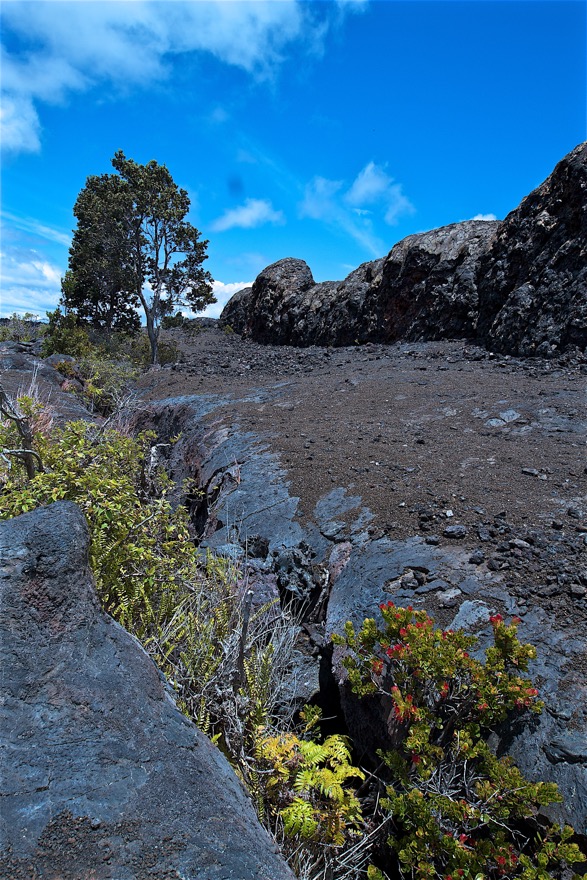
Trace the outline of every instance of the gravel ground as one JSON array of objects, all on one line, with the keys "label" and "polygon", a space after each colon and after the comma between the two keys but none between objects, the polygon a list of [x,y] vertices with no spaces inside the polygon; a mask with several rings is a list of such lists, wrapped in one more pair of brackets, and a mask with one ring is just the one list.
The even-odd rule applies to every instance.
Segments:
[{"label": "gravel ground", "polygon": [[504,357],[458,341],[337,348],[262,346],[210,327],[192,335],[180,330],[171,332],[182,353],[180,364],[148,372],[139,383],[144,401],[202,393],[220,395],[226,402],[213,415],[263,437],[280,457],[293,494],[300,497],[299,517],[309,519],[318,499],[338,485],[361,497],[363,504],[376,514],[370,530],[397,539],[423,534],[431,543],[460,542],[478,556],[479,564],[505,574],[511,591],[565,618],[569,614],[587,617],[587,461],[585,455],[587,357],[577,356],[554,361]]}]

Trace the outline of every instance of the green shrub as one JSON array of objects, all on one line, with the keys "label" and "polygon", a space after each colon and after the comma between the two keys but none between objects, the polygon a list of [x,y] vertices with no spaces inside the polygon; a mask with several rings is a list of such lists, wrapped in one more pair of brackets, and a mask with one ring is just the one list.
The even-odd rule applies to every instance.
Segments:
[{"label": "green shrub", "polygon": [[20,342],[34,342],[42,338],[46,331],[46,327],[39,322],[38,316],[32,313],[28,312],[21,316],[15,312],[10,317],[7,322],[0,324],[0,341],[10,340]]},{"label": "green shrub", "polygon": [[167,315],[162,318],[161,325],[162,329],[166,330],[184,327],[188,319],[178,310],[174,315]]},{"label": "green shrub", "polygon": [[[179,349],[176,343],[171,339],[161,336],[158,343],[159,363],[161,365],[176,363],[179,359]],[[147,335],[143,332],[136,339],[131,351],[131,356],[136,363],[146,367],[150,366],[150,347]]]},{"label": "green shrub", "polygon": [[[44,463],[45,471],[28,482],[22,473],[13,468],[3,474],[3,488],[0,497],[0,517],[8,518],[58,500],[69,500],[78,504],[87,518],[91,533],[90,559],[98,591],[106,610],[137,635],[147,633],[155,609],[171,601],[185,578],[197,576],[196,560],[184,513],[181,509],[174,511],[166,497],[168,487],[165,475],[150,468],[149,459],[153,435],[146,432],[133,439],[112,430],[101,430],[86,422],[72,422],[46,435],[36,432],[35,448]],[[0,423],[0,442],[3,447],[10,442],[10,425]]]},{"label": "green shrub", "polygon": [[[90,561],[103,607],[142,642],[175,687],[180,705],[223,749],[246,783],[254,781],[254,742],[259,726],[275,724],[287,711],[287,677],[298,627],[279,615],[273,602],[253,610],[237,566],[211,555],[201,556],[194,548],[184,507],[173,508],[167,497],[171,485],[165,471],[152,460],[153,433],[146,432],[133,437],[79,420],[53,430],[43,408],[30,399],[19,399],[19,409],[35,429],[34,450],[45,466],[29,480],[23,461],[0,458],[0,518],[5,519],[58,500],[72,500],[84,511],[90,530]],[[0,419],[0,450],[19,445],[17,426],[9,418]]]},{"label": "green shrub", "polygon": [[349,650],[343,661],[353,691],[360,696],[379,694],[389,700],[390,749],[380,753],[386,769],[386,794],[381,803],[391,818],[391,834],[387,840],[403,876],[440,879],[522,877],[526,880],[542,880],[558,874],[564,864],[586,860],[571,840],[572,828],[550,828],[542,838],[530,830],[538,807],[562,800],[555,783],[530,783],[508,757],[497,758],[486,743],[487,734],[514,712],[541,712],[536,690],[525,676],[529,661],[537,655],[533,646],[517,641],[517,617],[508,625],[498,613],[491,618],[495,643],[486,650],[484,662],[468,653],[477,645],[476,637],[459,632],[437,630],[426,612],[397,607],[391,602],[381,606],[382,626],[367,618],[358,632],[347,622],[344,636],[333,636],[335,642]]},{"label": "green shrub", "polygon": [[42,351],[43,358],[55,353],[78,357],[88,354],[92,350],[87,328],[78,323],[76,316],[72,313],[64,314],[58,306],[53,312],[46,312],[49,320],[43,342]]}]

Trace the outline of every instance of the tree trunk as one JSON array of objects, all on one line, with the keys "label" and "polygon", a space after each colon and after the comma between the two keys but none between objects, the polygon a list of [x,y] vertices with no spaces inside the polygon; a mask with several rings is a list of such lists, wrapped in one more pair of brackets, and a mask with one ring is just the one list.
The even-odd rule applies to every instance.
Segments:
[{"label": "tree trunk", "polygon": [[159,361],[158,343],[159,335],[159,327],[156,327],[154,321],[152,311],[147,311],[146,314],[147,326],[147,330],[151,348],[151,365],[158,365]]},{"label": "tree trunk", "polygon": [[24,464],[28,480],[32,480],[38,471],[43,472],[43,466],[41,458],[32,448],[34,440],[34,433],[29,420],[18,411],[18,407],[9,398],[2,385],[0,385],[0,412],[14,422],[23,445],[23,449],[13,450],[4,450],[5,455],[16,455]]}]

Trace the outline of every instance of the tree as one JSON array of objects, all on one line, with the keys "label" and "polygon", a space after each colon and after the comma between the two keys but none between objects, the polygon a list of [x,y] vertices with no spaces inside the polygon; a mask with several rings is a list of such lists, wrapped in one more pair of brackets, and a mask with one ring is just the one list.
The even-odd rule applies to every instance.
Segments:
[{"label": "tree", "polygon": [[65,306],[80,319],[98,329],[110,330],[137,331],[140,327],[140,319],[136,309],[141,303],[135,292],[135,280],[129,262],[130,238],[128,193],[121,178],[115,175],[89,176],[74,205],[74,214],[78,222],[70,249],[69,268],[62,280],[62,300]]},{"label": "tree", "polygon": [[153,363],[158,363],[158,342],[162,318],[178,306],[186,305],[196,312],[214,301],[210,273],[202,269],[208,242],[200,240],[200,232],[185,219],[191,205],[187,192],[176,185],[168,169],[153,160],[142,166],[118,151],[111,162],[117,174],[89,177],[76,202],[74,211],[78,224],[70,251],[69,268],[62,285],[62,301],[66,308],[74,311],[83,319],[102,327],[132,327],[136,308],[142,306],[145,316]]}]

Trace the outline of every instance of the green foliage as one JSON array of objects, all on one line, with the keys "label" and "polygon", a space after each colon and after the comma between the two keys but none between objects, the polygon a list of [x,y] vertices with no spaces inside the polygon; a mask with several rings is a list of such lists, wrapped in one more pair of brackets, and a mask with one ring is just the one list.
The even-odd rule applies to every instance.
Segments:
[{"label": "green foliage", "polygon": [[358,632],[347,622],[344,636],[334,636],[334,642],[349,649],[343,661],[353,691],[360,696],[383,695],[389,702],[390,749],[380,754],[386,768],[387,788],[382,804],[392,819],[392,833],[387,842],[397,857],[401,873],[415,878],[492,878],[521,876],[528,880],[545,880],[564,863],[585,860],[576,845],[569,842],[573,829],[550,829],[543,841],[526,829],[539,807],[563,800],[554,783],[528,782],[509,757],[496,758],[487,745],[486,735],[515,711],[541,712],[536,690],[525,674],[536,653],[534,647],[517,641],[518,618],[507,624],[498,613],[491,618],[495,643],[486,650],[484,663],[469,653],[476,645],[476,637],[457,631],[436,629],[426,612],[397,607],[391,602],[381,606],[382,626],[368,618]]},{"label": "green foliage", "polygon": [[117,174],[89,177],[75,204],[74,212],[78,222],[70,252],[69,269],[62,287],[62,300],[67,307],[98,326],[131,329],[139,324],[135,311],[140,305],[145,313],[153,363],[158,363],[158,342],[162,318],[171,314],[178,305],[187,304],[195,312],[214,301],[210,274],[202,269],[208,242],[200,240],[200,232],[186,220],[190,205],[187,192],[177,187],[167,168],[153,161],[142,166],[118,151],[111,162]]},{"label": "green foliage", "polygon": [[[97,331],[87,324],[82,324],[74,311],[64,315],[59,308],[48,314],[50,319],[43,345],[42,355],[61,354],[76,357],[75,365],[65,360],[56,365],[60,372],[68,378],[77,380],[82,387],[72,384],[69,388],[75,392],[79,391],[84,403],[92,410],[107,416],[115,411],[126,398],[133,381],[138,377],[140,370],[150,364],[150,346],[147,334],[143,332]],[[173,363],[178,360],[179,352],[173,341],[164,340],[159,343],[160,363]]]},{"label": "green foliage", "polygon": [[[92,352],[81,358],[74,372],[75,377],[81,381],[83,386],[82,396],[85,404],[93,411],[106,415],[116,411],[127,395],[130,385],[140,375],[138,370],[130,360],[113,360],[103,357],[101,353]],[[67,374],[72,368],[67,363],[58,365],[59,370]]]},{"label": "green foliage", "polygon": [[[44,462],[45,471],[28,480],[23,461],[0,458],[0,518],[9,518],[58,500],[71,500],[82,508],[90,529],[90,561],[104,609],[141,640],[176,690],[180,705],[225,752],[242,779],[255,791],[254,742],[259,726],[275,724],[284,703],[283,675],[287,671],[296,629],[276,613],[273,601],[253,611],[236,566],[211,555],[202,558],[194,549],[184,508],[172,508],[167,496],[171,485],[163,469],[152,464],[151,451],[155,436],[147,431],[134,438],[84,422],[71,422],[53,431],[43,409],[31,399],[19,399],[19,412],[29,420],[34,430],[34,450]],[[8,417],[0,422],[0,448],[13,447],[18,441],[18,428]]]},{"label": "green foliage", "polygon": [[78,357],[88,354],[92,350],[87,328],[82,325],[76,315],[71,312],[64,314],[58,306],[53,312],[46,312],[49,320],[42,348],[42,354],[45,358],[55,353]]},{"label": "green foliage", "polygon": [[[183,580],[196,576],[195,558],[185,516],[181,510],[173,511],[166,497],[168,487],[165,475],[149,469],[149,454],[153,435],[145,432],[134,439],[111,430],[102,431],[87,422],[72,422],[48,436],[36,433],[35,446],[45,464],[45,471],[28,482],[14,469],[3,474],[3,490],[0,496],[0,517],[8,518],[58,500],[72,500],[81,507],[88,521],[91,536],[90,559],[99,594],[106,609],[129,629],[139,635],[146,633],[156,611],[176,595]],[[10,443],[9,427],[3,422],[0,426],[0,445]]]},{"label": "green foliage", "polygon": [[[286,836],[341,847],[360,828],[362,820],[360,804],[355,792],[356,781],[364,779],[363,771],[352,765],[348,741],[344,737],[336,735],[329,736],[322,743],[302,738],[290,732],[275,735],[261,734],[257,741],[258,768],[263,788],[263,799],[270,814],[278,814],[282,820]],[[354,786],[349,780],[355,780]]]},{"label": "green foliage", "polygon": [[43,337],[46,330],[45,326],[39,323],[39,317],[27,311],[22,316],[14,312],[5,323],[0,324],[0,341],[10,340],[20,342],[33,342]]},{"label": "green foliage", "polygon": [[168,329],[183,328],[189,320],[183,315],[181,311],[176,311],[176,313],[172,315],[166,315],[162,318],[161,325],[162,329]]}]

